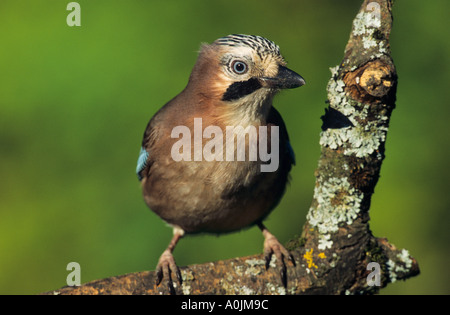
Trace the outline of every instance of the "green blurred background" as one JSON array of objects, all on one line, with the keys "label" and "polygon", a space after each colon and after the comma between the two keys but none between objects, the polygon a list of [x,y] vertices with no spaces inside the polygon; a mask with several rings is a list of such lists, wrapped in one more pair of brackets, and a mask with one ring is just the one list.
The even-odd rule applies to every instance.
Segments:
[{"label": "green blurred background", "polygon": [[[265,223],[283,243],[300,233],[312,198],[315,170],[320,151],[318,143],[321,123],[319,118],[324,112],[329,69],[341,61],[353,19],[362,4],[362,0],[340,1],[195,1],[81,0],[81,27],[69,27],[66,23],[68,1],[43,1],[1,0],[0,8],[0,294],[32,294],[60,288],[66,284],[67,264],[73,261],[81,264],[81,282],[138,271],[154,269],[158,258],[169,242],[172,232],[143,202],[135,168],[142,135],[147,122],[157,109],[183,89],[194,64],[200,44],[231,33],[259,34],[275,41],[280,47],[291,68],[300,73],[308,84],[297,90],[282,92],[274,102],[286,121],[297,157],[292,183],[281,203]],[[391,37],[392,52],[399,76],[397,107],[393,114],[387,142],[386,157],[371,208],[371,228],[377,237],[386,237],[398,247],[408,249],[419,262],[422,271],[418,277],[389,285],[382,294],[450,294],[449,251],[449,102],[450,30],[449,23],[450,1],[397,0],[394,5],[394,28]],[[174,252],[179,266],[259,253],[262,249],[263,239],[257,227],[220,237],[205,235],[184,238]]]}]

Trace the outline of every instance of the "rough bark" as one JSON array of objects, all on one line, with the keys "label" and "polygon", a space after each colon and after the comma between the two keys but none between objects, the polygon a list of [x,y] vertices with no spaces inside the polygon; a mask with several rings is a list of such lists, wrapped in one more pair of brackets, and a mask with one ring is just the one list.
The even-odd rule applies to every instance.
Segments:
[{"label": "rough bark", "polygon": [[[322,118],[323,124],[320,138],[321,154],[316,172],[314,196],[301,237],[294,238],[288,245],[296,261],[296,266],[289,264],[287,274],[287,287],[283,286],[273,260],[267,271],[263,255],[257,255],[198,265],[193,265],[181,268],[183,282],[181,286],[174,283],[176,294],[372,294],[389,283],[401,279],[406,279],[419,273],[418,264],[405,249],[399,251],[385,239],[373,237],[369,227],[369,211],[371,199],[385,154],[385,144],[391,113],[395,106],[397,79],[395,67],[390,54],[389,38],[392,25],[391,0],[365,0],[353,23],[353,27],[341,64],[331,69],[332,75],[327,87],[329,107]],[[155,285],[156,278],[154,271],[144,271],[95,281],[76,287],[67,287],[43,294],[167,294],[167,287]],[[380,268],[380,285],[370,286],[366,278],[373,269],[367,270],[369,262],[376,262]]]}]

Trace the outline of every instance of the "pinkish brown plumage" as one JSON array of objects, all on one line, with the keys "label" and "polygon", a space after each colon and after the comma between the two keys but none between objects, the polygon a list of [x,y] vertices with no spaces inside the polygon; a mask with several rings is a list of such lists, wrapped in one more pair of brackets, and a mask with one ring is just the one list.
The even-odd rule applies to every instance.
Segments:
[{"label": "pinkish brown plumage", "polygon": [[[171,270],[181,279],[172,252],[179,239],[185,234],[209,232],[218,234],[235,231],[255,224],[260,227],[265,238],[264,250],[268,262],[274,253],[281,268],[283,282],[286,283],[284,257],[290,254],[261,223],[277,204],[283,195],[294,159],[285,125],[280,115],[272,105],[273,96],[281,89],[298,87],[304,84],[303,78],[287,68],[278,48],[273,42],[259,36],[243,35],[230,35],[219,39],[209,45],[203,45],[186,87],[182,92],[159,110],[150,121],[145,132],[137,172],[142,184],[144,199],[151,209],[174,228],[174,237],[157,264],[158,282],[165,278],[172,292]],[[245,161],[227,160],[225,146],[222,151],[215,147],[213,160],[174,160],[172,148],[179,139],[170,135],[177,126],[187,127],[192,135],[195,131],[195,119],[202,122],[202,131],[211,125],[225,135],[229,126],[240,126],[244,129],[254,128],[258,131],[253,139],[250,134],[245,138],[246,156]],[[259,157],[255,160],[249,159],[251,147],[260,149],[261,144],[278,152],[276,170],[264,173],[261,166],[269,164]],[[202,138],[200,149],[204,152],[208,139]],[[182,152],[195,157],[195,146],[190,146],[191,152]],[[271,138],[272,130],[278,132],[278,138]],[[236,132],[233,139],[241,136]],[[261,137],[267,131],[267,137]],[[233,157],[239,153],[232,152]]]}]

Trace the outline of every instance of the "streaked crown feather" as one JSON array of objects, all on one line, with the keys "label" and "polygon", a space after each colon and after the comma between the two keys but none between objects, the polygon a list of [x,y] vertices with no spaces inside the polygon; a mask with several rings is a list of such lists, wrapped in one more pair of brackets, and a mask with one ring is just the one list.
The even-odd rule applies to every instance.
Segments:
[{"label": "streaked crown feather", "polygon": [[248,47],[254,50],[262,57],[262,55],[271,54],[282,58],[280,51],[279,46],[273,42],[263,37],[255,35],[236,34],[232,34],[224,37],[219,38],[212,44],[221,45],[235,47]]}]

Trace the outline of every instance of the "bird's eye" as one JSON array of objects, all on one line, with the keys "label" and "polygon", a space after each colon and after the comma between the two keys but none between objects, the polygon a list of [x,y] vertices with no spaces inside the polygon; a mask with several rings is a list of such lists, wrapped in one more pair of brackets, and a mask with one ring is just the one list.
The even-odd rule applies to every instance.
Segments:
[{"label": "bird's eye", "polygon": [[241,61],[237,60],[236,60],[232,62],[231,67],[234,73],[239,74],[239,75],[243,74],[247,72],[248,68],[247,64]]}]

